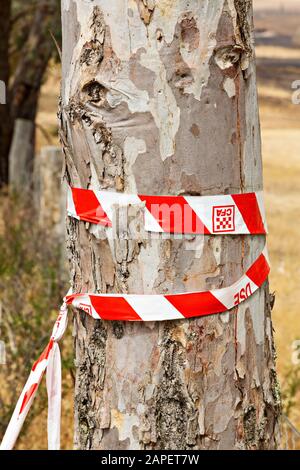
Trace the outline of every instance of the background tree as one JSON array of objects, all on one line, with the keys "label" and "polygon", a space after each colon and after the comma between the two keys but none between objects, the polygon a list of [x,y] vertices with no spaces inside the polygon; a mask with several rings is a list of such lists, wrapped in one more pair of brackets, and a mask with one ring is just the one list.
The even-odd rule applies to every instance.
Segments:
[{"label": "background tree", "polygon": [[[3,0],[1,7],[2,13],[0,16],[0,26],[2,34],[0,45],[0,80],[4,82],[7,89],[9,78],[9,37],[11,13],[11,0]],[[8,109],[8,105],[1,104],[0,107],[0,185],[8,181],[8,153],[9,149],[8,145],[10,130],[10,126]]]},{"label": "background tree", "polygon": [[[248,0],[200,0],[194,1],[114,0],[99,0],[89,3],[79,0],[62,0],[63,39],[63,83],[61,113],[61,135],[66,161],[66,178],[71,185],[147,194],[175,194],[206,195],[262,190],[262,171],[254,54],[252,36],[252,2]],[[76,376],[75,411],[75,444],[83,449],[276,449],[280,402],[275,370],[271,315],[271,301],[267,284],[232,313],[186,321],[145,324],[95,321],[80,313],[75,316]],[[142,225],[142,215],[136,213],[130,228],[123,226],[120,238],[108,241],[104,230],[96,233],[91,227],[73,220],[69,220],[68,237],[73,287],[76,292],[166,293],[209,289],[229,285],[237,280],[260,252],[265,242],[264,237],[206,237],[198,240],[199,251],[192,250],[195,240],[162,239],[147,241],[132,234],[137,220]]]},{"label": "background tree", "polygon": [[[8,162],[15,121],[20,118],[35,123],[39,94],[45,73],[50,59],[57,57],[57,50],[51,32],[60,43],[60,0],[31,0],[24,2],[17,0],[3,0],[2,4],[1,24],[0,69],[0,79],[6,83],[7,89],[7,104],[0,107],[0,185],[8,184]],[[34,148],[35,126],[30,126],[31,140]]]}]

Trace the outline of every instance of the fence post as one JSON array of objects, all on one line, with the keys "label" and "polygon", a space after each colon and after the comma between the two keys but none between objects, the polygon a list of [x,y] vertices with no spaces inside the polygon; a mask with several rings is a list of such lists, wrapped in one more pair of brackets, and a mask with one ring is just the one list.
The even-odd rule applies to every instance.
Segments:
[{"label": "fence post", "polygon": [[19,193],[27,192],[30,188],[32,183],[32,160],[34,141],[34,124],[32,121],[23,119],[17,119],[15,122],[12,142],[9,155],[9,183],[11,188]]},{"label": "fence post", "polygon": [[41,228],[52,237],[56,237],[61,247],[61,272],[63,279],[67,279],[67,260],[65,244],[66,226],[66,198],[67,194],[66,187],[66,183],[61,181],[62,167],[63,162],[61,148],[54,146],[47,146],[42,148],[40,152],[35,158],[34,171],[34,191],[35,205],[37,209],[38,217],[38,223]]}]

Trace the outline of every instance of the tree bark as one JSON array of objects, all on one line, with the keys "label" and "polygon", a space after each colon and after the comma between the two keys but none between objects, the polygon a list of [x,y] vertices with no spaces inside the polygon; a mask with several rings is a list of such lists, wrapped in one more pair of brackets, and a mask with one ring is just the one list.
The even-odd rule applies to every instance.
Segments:
[{"label": "tree bark", "polygon": [[[63,41],[63,81],[61,107],[61,136],[66,162],[66,177],[70,185],[96,189],[108,189],[141,194],[210,195],[262,190],[262,170],[259,122],[257,104],[255,64],[252,36],[252,2],[245,0],[173,0],[97,0],[89,3],[81,0],[62,0]],[[75,318],[76,378],[75,403],[75,447],[85,449],[273,449],[277,447],[280,400],[274,362],[270,296],[267,284],[234,311],[226,314],[190,320],[147,324],[97,321],[77,312]],[[74,292],[170,293],[206,290],[230,285],[241,276],[259,254],[265,243],[264,237],[231,236],[142,239],[132,232],[142,220],[138,210],[129,227],[121,227],[121,237],[108,241],[107,232],[74,220],[68,221],[68,247]]]}]

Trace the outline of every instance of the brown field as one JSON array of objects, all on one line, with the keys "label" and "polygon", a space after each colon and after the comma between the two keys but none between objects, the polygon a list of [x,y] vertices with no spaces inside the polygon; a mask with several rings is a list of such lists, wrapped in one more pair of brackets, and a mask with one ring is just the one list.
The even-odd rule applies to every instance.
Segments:
[{"label": "brown field", "polygon": [[[285,374],[291,367],[292,345],[295,340],[300,338],[300,291],[299,287],[300,271],[300,248],[297,234],[299,229],[300,209],[300,106],[293,105],[291,99],[292,94],[291,83],[295,80],[300,80],[300,48],[282,46],[276,42],[272,45],[258,45],[257,52],[258,77],[263,146],[265,197],[268,217],[269,233],[268,243],[272,267],[270,280],[271,290],[276,292],[276,301],[273,313],[273,318],[278,359],[277,363],[281,384],[285,387]],[[52,66],[50,70],[50,77],[43,88],[38,119],[38,146],[57,143],[56,111],[60,77],[59,68]],[[279,34],[293,34],[296,25],[300,26],[300,15],[257,15],[257,26],[270,28]],[[37,418],[29,427],[29,431],[20,441],[20,448],[38,448],[46,446],[45,437],[41,442],[40,435],[45,424],[45,416]],[[72,447],[72,399],[70,391],[64,399],[63,428],[63,447]],[[286,9],[291,8],[300,10],[300,0],[281,1],[277,0],[255,0],[258,11],[271,7],[276,8],[284,3]],[[298,391],[297,405],[292,410],[291,418],[295,425],[300,429],[300,392]]]},{"label": "brown field", "polygon": [[[277,358],[278,370],[283,388],[287,387],[284,377],[292,367],[292,350],[294,341],[300,338],[300,317],[299,313],[300,301],[299,281],[300,277],[300,248],[297,234],[299,229],[300,209],[300,105],[292,105],[291,100],[292,89],[287,87],[276,86],[276,75],[271,83],[260,76],[259,84],[263,150],[265,197],[268,217],[269,233],[268,242],[272,267],[270,282],[271,288],[276,294],[276,301],[273,313],[273,320],[278,359]],[[293,408],[291,416],[296,426],[300,428],[300,390],[298,390],[297,405]],[[294,75],[293,80],[300,78],[300,62],[299,60],[298,74]]]},{"label": "brown field", "polygon": [[299,0],[253,0],[254,7],[256,11],[265,10],[272,10],[285,8],[283,9],[287,10],[300,10],[300,7]]}]

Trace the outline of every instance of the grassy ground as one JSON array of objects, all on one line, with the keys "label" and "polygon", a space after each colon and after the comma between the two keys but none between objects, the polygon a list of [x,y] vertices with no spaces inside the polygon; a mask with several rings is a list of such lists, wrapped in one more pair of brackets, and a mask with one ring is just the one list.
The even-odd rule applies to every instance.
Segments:
[{"label": "grassy ground", "polygon": [[[263,73],[259,73],[259,89],[262,130],[265,194],[266,205],[268,217],[269,233],[268,242],[272,266],[270,279],[271,287],[276,293],[276,301],[273,313],[273,320],[278,358],[277,361],[282,387],[285,390],[288,386],[286,375],[293,370],[292,360],[293,346],[294,341],[300,339],[300,317],[299,313],[300,301],[299,281],[300,271],[300,247],[298,241],[298,234],[300,214],[300,105],[293,105],[291,99],[292,92],[291,85],[292,80],[300,79],[300,59],[298,68],[292,71],[284,65],[299,52],[286,49],[284,50],[264,47],[258,50],[259,64],[258,70],[263,69],[263,63],[274,56],[278,58],[277,73],[281,74],[276,81],[276,75],[270,79],[268,75]],[[297,404],[292,408],[291,417],[299,429],[300,423],[300,392],[295,397]]]}]

